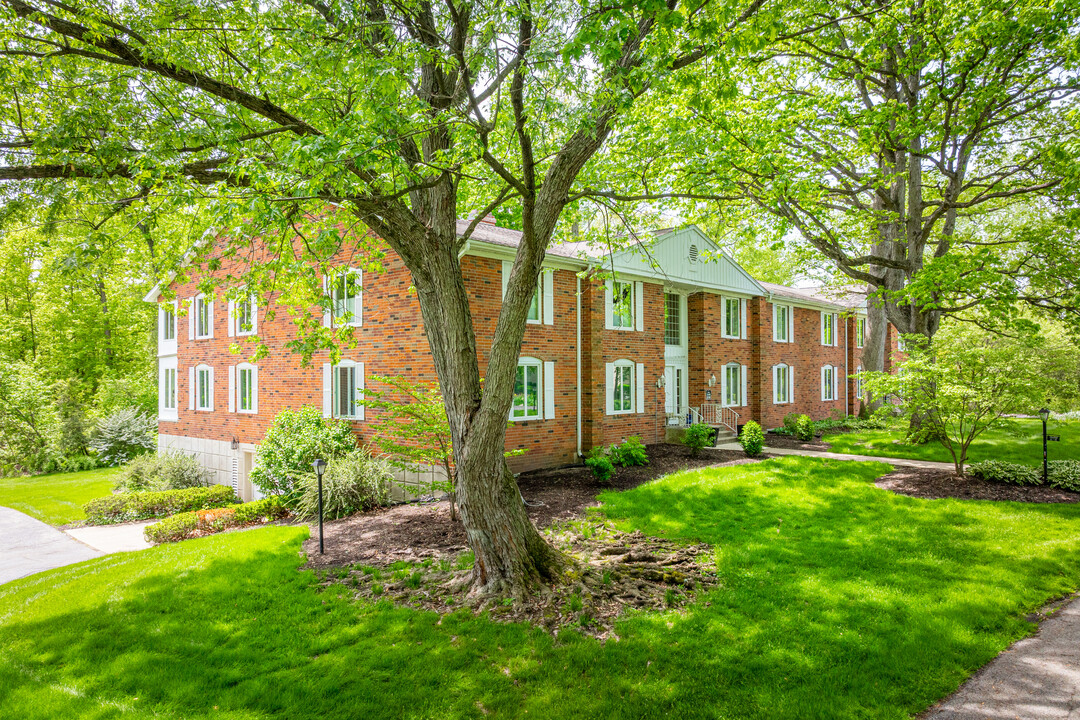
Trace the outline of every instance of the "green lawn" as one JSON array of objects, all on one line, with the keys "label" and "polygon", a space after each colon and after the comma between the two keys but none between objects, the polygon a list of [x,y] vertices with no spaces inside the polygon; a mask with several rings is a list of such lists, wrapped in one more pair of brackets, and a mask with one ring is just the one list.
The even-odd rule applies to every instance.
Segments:
[{"label": "green lawn", "polygon": [[920,500],[892,495],[871,485],[887,466],[787,457],[763,463],[682,473],[625,493],[604,493],[604,511],[624,527],[716,544],[721,585],[684,610],[631,617],[618,624],[619,640],[602,643],[570,633],[555,640],[539,630],[457,614],[448,616],[353,601],[315,588],[312,573],[296,571],[304,528],[269,527],[115,555],[0,586],[0,715],[22,718],[451,718],[456,717],[905,718],[928,707],[1013,641],[1033,631],[1023,614],[1080,585],[1080,507]]},{"label": "green lawn", "polygon": [[[900,427],[887,430],[874,430],[828,435],[823,438],[832,445],[832,451],[881,457],[893,457],[945,462],[953,462],[950,452],[938,442],[921,445],[903,444],[904,431]],[[969,462],[993,459],[1042,466],[1042,428],[1040,420],[1021,420],[1016,422],[1020,431],[1019,436],[1005,429],[990,429],[974,441],[969,450]],[[1061,436],[1061,441],[1048,443],[1048,459],[1080,459],[1080,422],[1062,422],[1050,421],[1047,433]]]},{"label": "green lawn", "polygon": [[81,507],[91,499],[109,495],[112,491],[117,468],[105,468],[90,471],[26,477],[0,478],[0,506],[13,508],[45,522],[55,525],[61,525],[86,519]]}]

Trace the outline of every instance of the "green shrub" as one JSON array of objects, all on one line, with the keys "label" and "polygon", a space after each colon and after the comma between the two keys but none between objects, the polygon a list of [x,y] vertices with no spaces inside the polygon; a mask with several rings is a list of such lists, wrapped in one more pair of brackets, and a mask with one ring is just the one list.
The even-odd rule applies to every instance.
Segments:
[{"label": "green shrub", "polygon": [[156,449],[158,428],[156,418],[133,407],[119,410],[105,417],[99,422],[94,435],[89,444],[104,465],[111,466],[121,465],[135,457]]},{"label": "green shrub", "polygon": [[715,432],[711,426],[703,423],[695,423],[687,428],[684,433],[682,442],[690,451],[690,455],[694,457],[698,456],[701,449],[714,444]]},{"label": "green shrub", "polygon": [[989,460],[970,464],[968,468],[968,474],[977,479],[989,482],[1020,485],[1042,485],[1041,468],[1003,461]]},{"label": "green shrub", "polygon": [[649,461],[646,449],[639,436],[631,436],[620,446],[612,445],[610,453],[610,458],[613,464],[624,467],[647,465]]},{"label": "green shrub", "polygon": [[220,507],[238,502],[231,487],[219,485],[208,487],[191,488],[179,490],[152,491],[118,494],[93,500],[85,504],[84,510],[91,524],[108,524],[168,516],[181,512]]},{"label": "green shrub", "polygon": [[121,492],[132,492],[146,490],[155,491],[196,487],[206,487],[210,485],[210,477],[195,457],[178,451],[163,454],[148,454],[137,457],[123,467],[117,478],[116,489]]},{"label": "green shrub", "polygon": [[81,472],[95,469],[101,466],[97,457],[89,455],[75,455],[63,458],[61,464],[61,472]]},{"label": "green shrub", "polygon": [[813,440],[814,436],[814,425],[809,416],[801,414],[796,421],[795,436],[801,441],[805,442]]},{"label": "green shrub", "polygon": [[228,528],[264,523],[287,516],[288,511],[278,496],[273,496],[226,508],[208,509],[182,513],[168,517],[144,529],[144,537],[149,542],[158,543],[179,541],[200,534],[207,534],[221,531]]},{"label": "green shrub", "polygon": [[1048,481],[1051,486],[1061,489],[1080,492],[1080,460],[1056,460],[1048,462]]},{"label": "green shrub", "polygon": [[796,412],[792,412],[784,415],[782,431],[789,435],[794,436],[797,434],[798,419],[802,416]]},{"label": "green shrub", "polygon": [[[356,448],[344,456],[331,458],[324,473],[323,484],[324,518],[340,518],[388,504],[390,488],[393,477],[393,469],[388,460],[372,456],[366,448]],[[301,494],[296,505],[297,514],[304,517],[316,517],[318,509],[318,487],[317,478],[313,472],[308,472],[300,481]]]},{"label": "green shrub", "polygon": [[615,467],[603,447],[599,446],[592,449],[585,460],[585,465],[590,468],[594,476],[599,482],[608,482],[614,473]]},{"label": "green shrub", "polygon": [[297,502],[303,491],[302,481],[312,473],[312,464],[318,457],[330,462],[334,458],[343,456],[356,448],[356,438],[348,421],[323,418],[321,410],[308,405],[297,410],[285,409],[275,417],[258,447],[254,466],[250,475],[251,481],[266,495],[283,495],[287,505]]},{"label": "green shrub", "polygon": [[755,457],[761,454],[764,446],[764,434],[760,425],[755,421],[750,420],[745,424],[739,437],[739,441],[748,456]]}]

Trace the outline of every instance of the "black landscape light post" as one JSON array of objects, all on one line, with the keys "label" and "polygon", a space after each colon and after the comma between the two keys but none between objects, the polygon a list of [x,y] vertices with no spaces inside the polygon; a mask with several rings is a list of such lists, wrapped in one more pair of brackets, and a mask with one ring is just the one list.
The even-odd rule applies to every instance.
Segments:
[{"label": "black landscape light post", "polygon": [[323,488],[322,484],[323,476],[327,464],[325,460],[318,458],[313,463],[313,467],[317,476],[318,488],[318,504],[319,526],[319,542],[320,554],[324,554],[323,514]]},{"label": "black landscape light post", "polygon": [[1048,480],[1048,459],[1047,444],[1048,442],[1047,427],[1048,418],[1050,414],[1050,410],[1045,407],[1037,412],[1042,421],[1043,435],[1043,485],[1047,484]]}]

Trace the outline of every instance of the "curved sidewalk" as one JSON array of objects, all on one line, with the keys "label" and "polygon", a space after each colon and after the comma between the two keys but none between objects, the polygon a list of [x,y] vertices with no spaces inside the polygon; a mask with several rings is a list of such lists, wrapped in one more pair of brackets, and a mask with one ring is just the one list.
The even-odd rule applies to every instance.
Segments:
[{"label": "curved sidewalk", "polygon": [[0,584],[43,571],[99,557],[105,553],[76,540],[60,530],[13,509],[0,506],[0,545],[3,549],[0,559]]},{"label": "curved sidewalk", "polygon": [[[876,456],[869,456],[813,450],[772,448],[766,445],[764,451],[767,455],[778,456],[792,455],[841,460],[873,462],[882,462],[897,466],[924,469],[953,471],[955,466],[951,463]],[[737,442],[733,441],[716,446],[720,449],[742,450],[741,445]]]}]

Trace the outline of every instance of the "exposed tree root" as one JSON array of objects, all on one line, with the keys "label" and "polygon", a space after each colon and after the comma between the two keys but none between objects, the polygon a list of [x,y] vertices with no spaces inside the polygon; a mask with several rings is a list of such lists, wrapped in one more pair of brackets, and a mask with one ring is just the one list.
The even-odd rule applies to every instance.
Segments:
[{"label": "exposed tree root", "polygon": [[474,584],[471,553],[431,557],[417,562],[397,562],[382,566],[364,565],[319,571],[323,587],[347,590],[360,598],[389,600],[397,604],[447,613],[465,608],[502,622],[529,622],[555,634],[566,627],[602,639],[613,638],[615,622],[624,612],[673,610],[691,601],[696,592],[717,584],[713,548],[703,544],[688,545],[646,536],[640,532],[622,533],[598,518],[564,523],[544,531],[552,543],[569,558],[559,582],[535,584],[530,592],[489,585],[478,589]]}]

